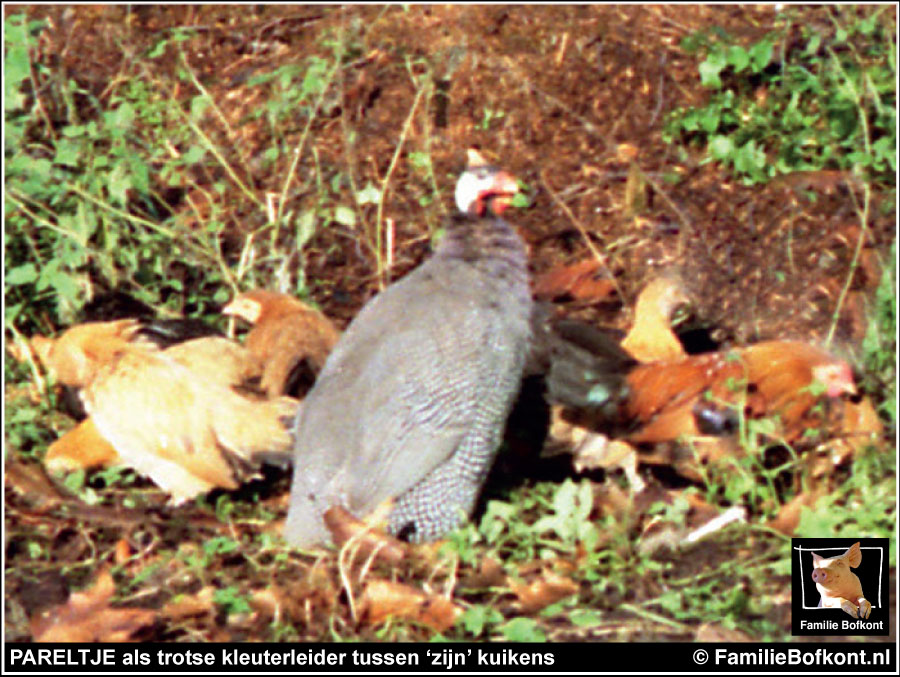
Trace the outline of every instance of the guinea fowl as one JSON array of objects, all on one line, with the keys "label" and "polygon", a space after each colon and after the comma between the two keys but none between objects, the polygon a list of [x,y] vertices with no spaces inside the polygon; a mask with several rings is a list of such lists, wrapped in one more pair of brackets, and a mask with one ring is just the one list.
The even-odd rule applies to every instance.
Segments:
[{"label": "guinea fowl", "polygon": [[500,443],[504,424],[519,387],[530,336],[529,319],[531,308],[525,245],[513,228],[499,216],[519,187],[509,174],[487,164],[476,151],[469,151],[469,165],[456,184],[455,199],[460,212],[448,222],[445,234],[430,260],[368,301],[336,344],[298,416],[291,503],[283,535],[292,545],[310,546],[331,540],[322,515],[336,504],[358,517],[367,516],[388,498],[395,498],[388,520],[388,531],[415,543],[439,538],[471,513]]}]

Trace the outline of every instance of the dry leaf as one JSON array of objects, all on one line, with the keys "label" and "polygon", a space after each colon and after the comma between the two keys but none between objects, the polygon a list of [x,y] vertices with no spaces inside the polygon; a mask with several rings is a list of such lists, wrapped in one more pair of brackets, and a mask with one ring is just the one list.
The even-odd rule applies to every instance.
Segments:
[{"label": "dry leaf", "polygon": [[605,481],[595,489],[594,506],[601,516],[611,515],[619,522],[629,513],[633,511],[635,507],[634,497],[620,487],[618,483],[608,476]]},{"label": "dry leaf", "polygon": [[[334,542],[338,547],[342,547],[352,539],[354,543],[352,547],[357,548],[357,557],[368,558],[374,551],[376,559],[393,564],[397,564],[404,560],[408,551],[406,544],[399,540],[371,526],[365,521],[358,519],[341,506],[332,506],[323,516],[326,525],[330,531]],[[377,522],[382,510],[377,509],[371,520]]]},{"label": "dry leaf", "polygon": [[391,617],[425,625],[439,632],[443,632],[453,626],[461,611],[452,601],[439,595],[429,594],[406,584],[382,580],[370,580],[366,585],[362,598],[362,608],[365,620],[371,625],[379,625]]},{"label": "dry leaf", "polygon": [[570,265],[555,267],[537,277],[532,288],[536,298],[543,300],[554,300],[566,297],[589,303],[599,303],[610,299],[615,295],[616,289],[615,283],[602,274],[602,262],[595,259],[589,259]]},{"label": "dry leaf", "polygon": [[65,496],[55,487],[40,467],[33,464],[26,464],[13,461],[8,461],[5,468],[5,484],[19,494],[30,504],[41,510],[50,510],[65,500]]},{"label": "dry leaf", "polygon": [[683,282],[675,272],[671,271],[662,274],[648,283],[640,293],[637,299],[633,326],[621,344],[623,349],[640,362],[652,362],[660,360],[676,360],[686,356],[684,349],[672,330],[670,323],[671,315],[678,305],[689,302]]},{"label": "dry leaf", "polygon": [[98,574],[96,581],[92,587],[82,592],[72,593],[65,604],[45,611],[31,621],[31,630],[35,642],[120,642],[133,641],[134,634],[139,630],[155,622],[157,617],[157,611],[140,608],[111,608],[108,603],[115,591],[115,585],[109,572],[104,570]]},{"label": "dry leaf", "polygon": [[619,143],[616,148],[616,157],[618,162],[625,163],[635,161],[639,151],[635,145],[627,143]]},{"label": "dry leaf", "polygon": [[131,547],[126,538],[121,538],[116,544],[114,551],[114,560],[117,565],[123,565],[128,561],[132,554]]},{"label": "dry leaf", "polygon": [[579,587],[573,580],[545,569],[537,579],[527,584],[510,579],[509,586],[518,599],[519,612],[525,615],[535,613],[564,598],[576,593]]},{"label": "dry leaf", "polygon": [[857,454],[865,446],[878,443],[884,430],[883,424],[868,397],[864,397],[857,403],[850,401],[844,401],[844,414],[841,429],[841,433],[847,437],[847,441]]},{"label": "dry leaf", "polygon": [[170,621],[178,621],[187,618],[201,616],[214,610],[214,595],[215,589],[211,586],[205,586],[193,595],[183,594],[178,595],[164,606],[160,612],[162,616]]},{"label": "dry leaf", "polygon": [[696,633],[695,640],[699,642],[748,642],[753,641],[750,636],[738,630],[726,628],[720,625],[712,623],[703,623],[698,629]]},{"label": "dry leaf", "polygon": [[481,562],[478,572],[467,576],[462,579],[459,584],[461,588],[473,590],[482,590],[494,587],[501,587],[506,585],[508,577],[501,564],[495,559],[491,557],[485,557]]},{"label": "dry leaf", "polygon": [[802,508],[806,507],[814,510],[821,493],[820,491],[798,493],[781,508],[776,516],[767,523],[769,527],[779,532],[791,537],[799,524]]}]

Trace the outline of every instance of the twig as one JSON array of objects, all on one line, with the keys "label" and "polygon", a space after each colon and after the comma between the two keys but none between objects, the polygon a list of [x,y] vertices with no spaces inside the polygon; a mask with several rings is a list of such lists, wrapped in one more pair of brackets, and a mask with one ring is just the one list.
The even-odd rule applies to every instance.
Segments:
[{"label": "twig", "polygon": [[[687,215],[682,211],[662,188],[658,182],[653,179],[645,172],[636,166],[635,168],[643,179],[657,192],[676,215],[681,223],[685,231],[690,235],[694,235],[695,233],[693,225]],[[684,248],[684,236],[679,239],[678,255],[682,255]]]},{"label": "twig", "polygon": [[868,225],[871,191],[869,184],[863,183],[863,204],[859,216],[861,228],[856,246],[846,279],[839,295],[832,318],[832,322],[825,340],[825,348],[830,347],[833,340],[839,319],[841,310],[845,302],[858,266],[864,244],[869,234]]},{"label": "twig", "polygon": [[662,109],[664,98],[664,88],[666,71],[665,66],[667,59],[667,54],[664,50],[661,55],[659,65],[660,71],[658,91],[657,100],[657,104],[647,126],[652,127],[657,119]]},{"label": "twig", "polygon": [[290,183],[294,176],[305,146],[312,124],[316,117],[334,76],[340,65],[340,61],[337,57],[334,64],[326,77],[325,82],[319,95],[316,100],[294,152],[291,165],[284,181],[278,208],[277,218],[279,223],[283,215],[285,205],[287,201],[287,194]]},{"label": "twig", "polygon": [[693,632],[691,627],[650,611],[629,603],[624,603],[618,606],[619,610],[628,611],[642,618],[667,626],[671,627],[680,632],[687,633]]},{"label": "twig", "polygon": [[[353,546],[355,545],[355,541],[351,537],[343,546],[339,551],[338,562],[339,575],[343,586],[346,591],[351,616],[354,622],[358,622],[355,598],[353,592],[348,568],[352,563],[356,550]],[[346,556],[349,551],[350,557]]]},{"label": "twig", "polygon": [[16,347],[24,361],[28,363],[37,392],[46,400],[49,394],[49,387],[47,383],[47,379],[42,375],[36,358],[29,342],[17,329],[12,322],[7,322],[6,327],[12,332]]},{"label": "twig", "polygon": [[591,253],[604,269],[613,285],[624,302],[625,300],[623,293],[609,267],[605,256],[593,243],[586,229],[577,218],[568,206],[558,196],[553,190],[546,179],[545,174],[543,169],[540,174],[541,182],[543,186],[553,200],[564,212],[581,235],[585,242],[587,247]]},{"label": "twig", "polygon": [[423,96],[431,87],[430,81],[419,88],[403,126],[399,140],[397,144],[392,158],[382,183],[375,224],[376,232],[376,250],[377,254],[379,289],[384,289],[382,257],[381,227],[386,194],[392,174],[396,166],[403,146],[411,128],[414,115]]}]

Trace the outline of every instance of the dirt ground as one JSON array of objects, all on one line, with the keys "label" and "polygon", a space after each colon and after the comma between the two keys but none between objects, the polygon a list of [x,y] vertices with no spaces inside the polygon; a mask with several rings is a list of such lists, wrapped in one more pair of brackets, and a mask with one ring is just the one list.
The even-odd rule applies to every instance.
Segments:
[{"label": "dirt ground", "polygon": [[[833,347],[852,360],[867,329],[867,308],[896,234],[893,210],[873,209],[869,235],[846,297],[840,302],[859,235],[854,186],[822,175],[747,187],[715,163],[702,164],[700,150],[682,150],[662,141],[665,114],[678,107],[702,104],[707,94],[698,81],[697,58],[682,51],[679,41],[699,30],[718,25],[748,44],[772,30],[773,6],[612,6],[427,6],[145,5],[108,7],[31,7],[29,15],[51,19],[41,49],[63,63],[67,74],[100,99],[124,72],[122,51],[137,59],[176,27],[193,28],[186,57],[237,134],[216,140],[233,152],[235,164],[253,168],[274,141],[262,120],[237,124],[265,101],[247,83],[254,76],[328,51],[321,35],[350,35],[353,51],[310,134],[297,181],[306,186],[341,174],[359,188],[391,176],[381,221],[392,224],[394,247],[391,267],[379,272],[371,247],[378,206],[362,205],[355,225],[334,224],[318,230],[300,254],[287,260],[287,276],[295,280],[301,266],[311,298],[343,327],[380,286],[404,275],[428,255],[430,238],[450,208],[453,179],[465,160],[465,149],[475,145],[527,184],[532,205],[510,216],[529,244],[533,276],[600,255],[599,277],[614,280],[613,292],[601,300],[556,300],[564,314],[619,329],[629,326],[637,292],[658,270],[677,268],[688,283],[692,303],[678,328],[691,351],[781,337],[823,342],[837,317]],[[51,603],[62,603],[73,580],[57,572],[42,574],[37,583],[7,569],[7,588],[18,600],[7,620],[7,638],[28,638],[23,619]],[[73,562],[94,548],[108,549],[138,516],[125,510],[119,519],[85,538],[77,512],[44,533],[55,552]],[[247,232],[263,225],[236,190],[223,196],[230,224],[225,253],[234,259]],[[150,516],[159,539],[190,533],[202,539],[221,532],[213,517],[186,512],[163,527],[159,513]],[[253,172],[253,191],[281,191],[285,167],[276,172]],[[237,640],[255,637],[253,626],[211,632],[212,621],[197,633],[206,639]],[[149,634],[155,640],[185,639],[193,631],[185,620]],[[642,628],[631,639],[690,639],[690,633]],[[147,66],[172,75],[180,67],[173,51]],[[416,79],[430,74],[437,92],[428,100],[417,98]],[[169,599],[161,588],[133,602],[147,608]],[[431,155],[433,178],[409,160],[416,153]],[[302,190],[291,197],[298,211],[316,198]],[[221,177],[198,169],[195,181],[210,186]],[[807,8],[808,21],[820,23],[827,8]],[[18,499],[7,496],[7,515],[21,515]],[[290,250],[292,234],[279,235],[278,250]],[[710,559],[735,557],[742,549],[712,553]],[[234,554],[227,566],[256,567]],[[632,162],[643,176],[635,197]],[[301,122],[286,143],[294,145],[303,131]],[[93,580],[83,572],[74,577],[83,585]],[[579,639],[576,631],[553,638]]]}]

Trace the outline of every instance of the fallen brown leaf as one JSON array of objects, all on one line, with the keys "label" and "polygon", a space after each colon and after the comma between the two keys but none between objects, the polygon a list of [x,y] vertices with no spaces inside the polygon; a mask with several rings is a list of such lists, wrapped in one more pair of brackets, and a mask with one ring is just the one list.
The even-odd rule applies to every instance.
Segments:
[{"label": "fallen brown leaf", "polygon": [[485,557],[481,562],[478,572],[467,576],[461,579],[459,584],[462,589],[474,589],[479,590],[494,587],[500,587],[506,585],[507,579],[507,575],[502,566],[497,560],[491,557]]},{"label": "fallen brown leaf", "polygon": [[157,617],[157,611],[140,608],[114,608],[109,606],[109,602],[115,591],[115,584],[109,572],[105,570],[99,573],[93,586],[85,591],[72,593],[66,603],[43,612],[31,621],[31,631],[35,642],[119,642],[134,641],[133,637],[137,631],[155,622]]},{"label": "fallen brown leaf", "polygon": [[542,300],[554,300],[566,297],[570,297],[575,300],[591,303],[599,303],[610,299],[616,294],[616,284],[608,278],[603,276],[602,269],[603,263],[595,259],[589,259],[573,264],[554,267],[536,278],[533,288],[535,297]]},{"label": "fallen brown leaf", "polygon": [[512,591],[518,599],[519,612],[525,615],[535,613],[558,601],[576,593],[579,586],[571,579],[560,575],[550,570],[544,570],[538,579],[528,583],[510,580],[509,584]]},{"label": "fallen brown leaf", "polygon": [[683,347],[671,328],[670,319],[673,312],[679,305],[690,303],[690,298],[687,294],[684,283],[677,271],[673,269],[663,272],[649,282],[638,295],[634,313],[634,323],[621,344],[622,348],[638,361],[644,363],[654,362],[660,360],[676,360],[687,357]]},{"label": "fallen brown leaf", "polygon": [[820,497],[820,491],[799,493],[786,503],[781,508],[776,516],[767,523],[769,527],[787,536],[792,536],[798,525],[800,520],[802,508],[805,507],[814,510],[819,497]]},{"label": "fallen brown leaf", "polygon": [[127,539],[121,538],[116,544],[114,550],[114,560],[117,565],[124,565],[132,555],[132,549]]},{"label": "fallen brown leaf", "polygon": [[178,621],[187,618],[200,616],[213,611],[214,605],[213,599],[215,590],[212,586],[205,586],[196,593],[191,595],[185,594],[178,595],[166,604],[160,611],[161,616],[170,621]]},{"label": "fallen brown leaf", "polygon": [[367,558],[376,552],[375,558],[392,564],[398,564],[404,560],[408,551],[406,544],[399,540],[369,525],[366,521],[360,520],[355,517],[345,509],[339,506],[334,506],[325,512],[324,519],[326,525],[332,533],[332,537],[337,547],[342,547],[352,539],[354,542],[353,547],[357,548],[357,557]]},{"label": "fallen brown leaf", "polygon": [[412,586],[406,584],[382,580],[369,580],[366,585],[362,597],[363,618],[371,625],[379,625],[391,617],[425,625],[439,632],[445,631],[454,625],[461,611],[452,601],[439,595],[428,594]]},{"label": "fallen brown leaf", "polygon": [[865,446],[878,443],[884,430],[883,424],[869,398],[864,396],[857,404],[848,400],[843,402],[844,412],[841,429],[841,433],[847,437],[848,444],[852,447],[854,452],[858,453]]},{"label": "fallen brown leaf", "polygon": [[695,640],[699,642],[748,642],[752,641],[751,637],[739,630],[726,628],[722,626],[712,623],[703,623],[698,629],[696,633]]},{"label": "fallen brown leaf", "polygon": [[65,496],[55,487],[42,469],[37,464],[27,464],[14,461],[8,461],[5,468],[5,484],[12,489],[30,504],[41,510],[50,510],[66,500]]}]

